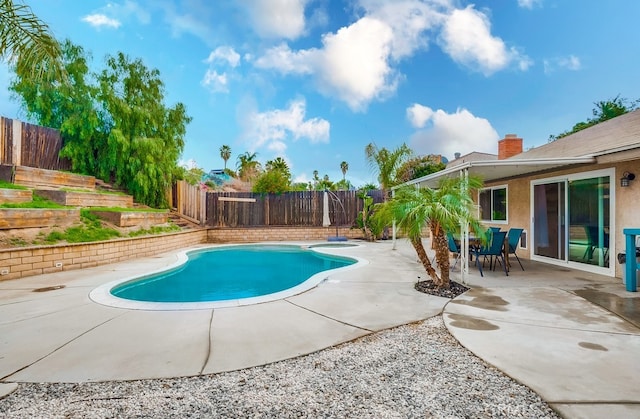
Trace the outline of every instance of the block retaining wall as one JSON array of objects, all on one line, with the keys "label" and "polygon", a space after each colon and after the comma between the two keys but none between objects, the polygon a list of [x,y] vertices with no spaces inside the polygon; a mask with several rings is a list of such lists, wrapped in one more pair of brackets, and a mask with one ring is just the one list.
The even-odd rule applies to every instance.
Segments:
[{"label": "block retaining wall", "polygon": [[[295,241],[318,240],[327,240],[328,237],[337,235],[335,227],[272,227],[236,228],[212,228],[208,230],[208,241],[214,243],[243,243],[273,241]],[[345,236],[350,239],[362,237],[362,232],[356,229],[342,228],[338,228],[338,235]]]},{"label": "block retaining wall", "polygon": [[14,249],[0,250],[0,281],[48,273],[85,268],[137,258],[147,257],[166,252],[205,243],[207,239],[207,230],[202,230],[173,233],[163,235],[78,244],[42,246]]}]

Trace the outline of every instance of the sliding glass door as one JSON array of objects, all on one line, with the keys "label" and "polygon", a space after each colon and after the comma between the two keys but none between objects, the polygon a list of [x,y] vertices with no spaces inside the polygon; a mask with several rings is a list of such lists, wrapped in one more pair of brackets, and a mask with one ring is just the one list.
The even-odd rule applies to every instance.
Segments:
[{"label": "sliding glass door", "polygon": [[532,219],[533,243],[532,258],[559,264],[566,264],[581,269],[607,274],[611,274],[611,252],[613,224],[612,215],[612,194],[611,181],[614,177],[613,169],[570,175],[564,178],[545,179],[532,182]]}]

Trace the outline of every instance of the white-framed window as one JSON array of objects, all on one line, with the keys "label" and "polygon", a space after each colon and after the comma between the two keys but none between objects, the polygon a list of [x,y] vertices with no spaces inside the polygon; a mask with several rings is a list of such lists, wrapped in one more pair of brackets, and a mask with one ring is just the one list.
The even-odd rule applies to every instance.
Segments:
[{"label": "white-framed window", "polygon": [[507,185],[501,185],[481,189],[479,192],[478,205],[479,203],[479,217],[481,221],[504,223],[508,221],[507,207],[508,195]]}]

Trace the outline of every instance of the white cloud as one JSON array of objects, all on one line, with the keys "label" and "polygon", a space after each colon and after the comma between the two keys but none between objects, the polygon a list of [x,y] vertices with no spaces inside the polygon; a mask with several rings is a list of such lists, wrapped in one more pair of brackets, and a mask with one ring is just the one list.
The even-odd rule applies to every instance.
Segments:
[{"label": "white cloud", "polygon": [[456,62],[474,70],[478,70],[487,76],[505,68],[514,61],[521,70],[527,70],[531,64],[531,60],[514,48],[508,49],[502,39],[491,35],[491,24],[489,18],[483,13],[473,8],[473,6],[469,6],[464,9],[455,9],[447,18],[440,35],[440,43],[443,50]]},{"label": "white cloud", "polygon": [[236,67],[239,63],[240,59],[240,55],[230,46],[220,46],[211,52],[205,62],[212,64],[217,62],[221,62],[229,65],[232,67]]},{"label": "white cloud", "polygon": [[284,74],[311,74],[314,70],[314,62],[319,59],[320,51],[316,49],[293,51],[285,44],[281,44],[269,49],[260,57],[254,63],[256,67],[266,69],[274,69]]},{"label": "white cloud", "polygon": [[499,135],[487,119],[477,117],[465,109],[458,109],[455,113],[449,114],[440,109],[434,111],[419,104],[424,115],[430,112],[431,116],[423,124],[430,123],[429,128],[415,132],[410,139],[410,147],[419,154],[441,154],[450,158],[457,152],[464,154],[474,151],[496,154]]},{"label": "white cloud", "polygon": [[121,22],[115,19],[110,18],[103,14],[92,14],[86,16],[82,18],[82,21],[89,23],[92,26],[98,29],[104,27],[116,29],[121,26]]},{"label": "white cloud", "polygon": [[228,86],[228,78],[226,73],[219,74],[214,70],[208,69],[201,83],[206,88],[215,93],[226,93],[229,91]]},{"label": "white cloud", "polygon": [[198,165],[195,159],[190,159],[186,161],[182,160],[180,160],[178,164],[179,166],[184,168],[188,170],[198,168]]},{"label": "white cloud", "polygon": [[265,112],[250,111],[245,114],[243,119],[244,131],[243,136],[247,142],[251,151],[265,148],[279,155],[283,155],[287,147],[286,142],[290,140],[307,139],[312,143],[329,142],[330,123],[324,119],[318,118],[305,119],[306,113],[306,103],[303,98],[291,102],[287,109],[278,109]]},{"label": "white cloud", "polygon": [[542,0],[517,0],[518,4],[518,6],[523,8],[532,9],[537,5],[541,6],[542,4]]},{"label": "white cloud", "polygon": [[246,9],[253,24],[252,26],[258,35],[265,38],[284,38],[294,40],[303,34],[305,30],[305,16],[304,11],[308,0],[243,0],[242,2]]},{"label": "white cloud", "polygon": [[550,74],[554,72],[559,69],[565,69],[571,71],[578,71],[582,69],[580,58],[573,55],[568,55],[570,56],[543,60],[544,70],[544,74]]},{"label": "white cloud", "polygon": [[396,90],[397,80],[395,72],[388,63],[391,50],[392,32],[388,25],[376,19],[362,18],[350,26],[342,28],[335,33],[323,35],[323,48],[293,51],[287,45],[280,45],[269,50],[261,57],[256,60],[255,65],[261,68],[272,68],[284,74],[314,74],[320,91],[327,95],[337,97],[346,103],[354,111],[364,110],[370,101]]},{"label": "white cloud", "polygon": [[392,29],[393,37],[391,44],[391,56],[396,60],[412,55],[416,50],[428,47],[428,37],[424,35],[427,30],[436,29],[443,23],[446,12],[451,8],[448,1],[403,0],[390,2],[385,0],[360,0],[360,6],[366,11],[367,15],[386,23]]},{"label": "white cloud", "polygon": [[430,108],[416,103],[407,109],[407,117],[411,123],[413,127],[418,128],[423,128],[428,120],[432,117],[434,111]]}]

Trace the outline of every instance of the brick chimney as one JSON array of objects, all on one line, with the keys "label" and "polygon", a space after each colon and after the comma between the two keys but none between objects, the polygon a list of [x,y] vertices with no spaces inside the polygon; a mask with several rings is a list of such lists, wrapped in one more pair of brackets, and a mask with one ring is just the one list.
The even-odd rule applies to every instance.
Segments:
[{"label": "brick chimney", "polygon": [[498,141],[498,160],[505,159],[521,153],[523,152],[523,142],[522,138],[518,138],[516,134],[506,134],[504,139]]}]

